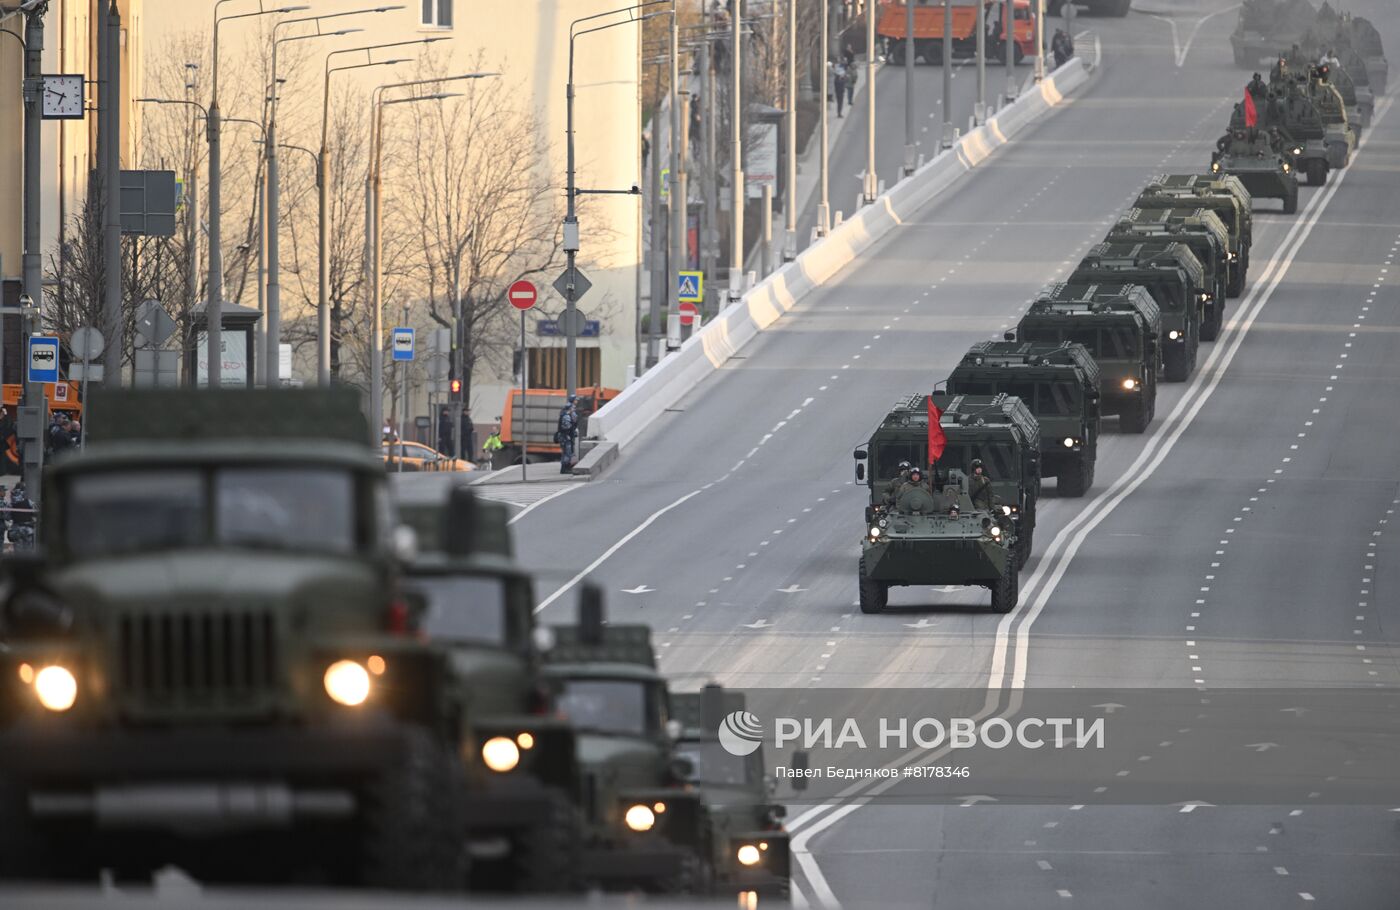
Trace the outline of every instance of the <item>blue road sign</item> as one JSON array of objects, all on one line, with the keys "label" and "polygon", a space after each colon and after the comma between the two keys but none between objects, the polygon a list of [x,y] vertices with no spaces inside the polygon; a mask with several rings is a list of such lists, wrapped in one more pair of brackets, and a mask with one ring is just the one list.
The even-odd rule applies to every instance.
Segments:
[{"label": "blue road sign", "polygon": [[679,302],[689,302],[696,303],[703,302],[704,297],[703,290],[703,271],[680,271],[677,277],[678,298]]},{"label": "blue road sign", "polygon": [[394,327],[392,331],[392,361],[412,361],[415,356],[415,330],[410,327]]},{"label": "blue road sign", "polygon": [[27,381],[39,383],[55,383],[59,381],[59,338],[51,336],[31,336],[29,340]]}]

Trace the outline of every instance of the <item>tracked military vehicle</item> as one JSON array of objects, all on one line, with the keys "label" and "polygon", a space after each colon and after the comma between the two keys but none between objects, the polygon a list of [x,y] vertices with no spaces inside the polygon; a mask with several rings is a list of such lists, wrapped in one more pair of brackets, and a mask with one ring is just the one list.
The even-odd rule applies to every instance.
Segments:
[{"label": "tracked military vehicle", "polygon": [[1253,69],[1263,59],[1276,57],[1279,51],[1297,42],[1315,20],[1317,10],[1306,0],[1243,0],[1236,27],[1230,38],[1236,66]]},{"label": "tracked military vehicle", "polygon": [[[1057,490],[1061,496],[1081,497],[1093,483],[1100,426],[1100,369],[1090,353],[1079,343],[1039,343],[1009,340],[1000,342],[979,342],[971,347],[946,380],[949,395],[986,396],[1005,394],[1019,399],[1030,411],[1038,424],[1040,440],[1040,477],[1058,477]],[[1021,527],[1018,534],[1028,551],[1031,528]]]},{"label": "tracked military vehicle", "polygon": [[1084,285],[1060,283],[1042,290],[1017,327],[1017,337],[1027,342],[1082,344],[1093,356],[1100,370],[1101,408],[1104,415],[1118,414],[1120,431],[1142,434],[1154,417],[1160,356],[1161,317],[1158,307],[1146,289],[1135,284],[1105,283]]},{"label": "tracked military vehicle", "polygon": [[1137,284],[1146,288],[1159,306],[1163,336],[1159,339],[1164,380],[1172,382],[1185,381],[1196,367],[1204,307],[1201,295],[1204,284],[1203,269],[1185,244],[1154,240],[1129,243],[1102,243],[1094,246],[1067,280],[1068,284]]},{"label": "tracked military vehicle", "polygon": [[1221,330],[1229,281],[1230,257],[1228,232],[1222,222],[1209,210],[1201,209],[1133,208],[1109,231],[1106,239],[1110,242],[1132,242],[1146,240],[1158,243],[1181,242],[1190,249],[1202,268],[1202,285],[1196,292],[1201,299],[1203,312],[1200,333],[1202,341],[1213,341]]},{"label": "tracked military vehicle", "polygon": [[[992,611],[1006,613],[1014,609],[1018,599],[1019,569],[1013,525],[1000,510],[975,510],[969,495],[968,477],[961,470],[947,469],[933,486],[911,485],[898,494],[892,505],[874,512],[862,536],[858,572],[859,603],[862,613],[875,614],[885,610],[890,586],[976,585],[990,589]],[[922,406],[923,429],[927,433],[927,398],[916,396],[897,405],[895,420],[909,419],[901,428],[917,424]],[[889,459],[878,453],[888,417],[866,448],[856,449],[858,479],[872,449],[877,459]],[[872,475],[872,484],[880,482]]]},{"label": "tracked military vehicle", "polygon": [[735,755],[719,742],[718,733],[726,718],[746,709],[745,693],[712,684],[697,693],[672,693],[671,700],[673,715],[682,729],[675,745],[677,755],[691,766],[690,786],[704,795],[712,826],[714,892],[728,896],[752,891],[760,898],[788,899],[790,888],[789,836],[783,825],[786,808],[774,802],[772,780],[767,776],[762,742],[749,755]]},{"label": "tracked military vehicle", "polygon": [[684,893],[707,892],[712,878],[712,831],[703,792],[690,786],[693,768],[673,751],[669,696],[665,679],[658,673],[648,626],[603,624],[601,597],[593,593],[581,601],[578,625],[552,626],[555,641],[546,656],[545,672],[556,692],[556,710],[577,732],[583,826],[580,866],[586,883],[608,889]]},{"label": "tracked military vehicle", "polygon": [[1147,185],[1134,203],[1136,208],[1204,208],[1212,210],[1227,229],[1231,265],[1226,293],[1230,297],[1240,297],[1246,284],[1252,243],[1252,216],[1250,195],[1238,178],[1191,174],[1162,174]]},{"label": "tracked military vehicle", "polygon": [[571,891],[581,882],[579,798],[580,781],[575,730],[552,712],[553,699],[541,668],[541,629],[535,624],[533,579],[513,561],[505,506],[477,499],[469,487],[459,486],[434,501],[406,504],[399,510],[419,531],[420,553],[406,566],[404,584],[410,628],[444,653],[441,686],[452,694],[447,703],[468,706],[475,754],[468,764],[462,816],[472,860],[470,881],[473,891]]},{"label": "tracked military vehicle", "polygon": [[1298,183],[1293,167],[1285,157],[1281,138],[1272,135],[1266,130],[1249,128],[1232,130],[1219,139],[1210,164],[1211,174],[1237,177],[1253,198],[1275,198],[1281,200],[1283,214],[1296,214],[1298,201]]},{"label": "tracked military vehicle", "polygon": [[132,874],[173,863],[206,880],[289,879],[314,869],[335,881],[385,888],[455,888],[466,883],[459,753],[470,741],[454,702],[437,683],[444,670],[439,650],[404,631],[397,597],[395,529],[383,466],[353,391],[149,391],[93,394],[85,451],[45,472],[42,502],[42,558],[7,565],[10,575],[0,619],[0,872],[7,876],[89,875],[104,866]]}]

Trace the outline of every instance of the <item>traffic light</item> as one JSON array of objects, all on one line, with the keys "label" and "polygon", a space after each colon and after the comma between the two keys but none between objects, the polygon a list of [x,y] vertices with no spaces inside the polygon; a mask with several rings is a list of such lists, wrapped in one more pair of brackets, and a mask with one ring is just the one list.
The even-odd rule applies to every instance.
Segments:
[{"label": "traffic light", "polygon": [[462,381],[456,378],[450,380],[450,393],[453,399],[456,400],[460,399],[462,390]]}]

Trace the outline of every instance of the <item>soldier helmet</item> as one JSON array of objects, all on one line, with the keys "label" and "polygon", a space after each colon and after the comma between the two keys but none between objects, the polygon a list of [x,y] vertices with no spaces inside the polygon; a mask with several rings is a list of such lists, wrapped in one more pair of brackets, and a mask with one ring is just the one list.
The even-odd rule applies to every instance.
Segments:
[{"label": "soldier helmet", "polygon": [[902,460],[898,465],[898,469],[901,471],[908,471],[911,467],[911,463],[906,460]]},{"label": "soldier helmet", "polygon": [[979,468],[983,468],[983,461],[979,458],[974,458],[970,464],[971,469],[975,471],[975,470]]},{"label": "soldier helmet", "polygon": [[911,465],[909,468],[909,474],[912,479],[916,475],[922,478],[922,469],[916,465]]}]

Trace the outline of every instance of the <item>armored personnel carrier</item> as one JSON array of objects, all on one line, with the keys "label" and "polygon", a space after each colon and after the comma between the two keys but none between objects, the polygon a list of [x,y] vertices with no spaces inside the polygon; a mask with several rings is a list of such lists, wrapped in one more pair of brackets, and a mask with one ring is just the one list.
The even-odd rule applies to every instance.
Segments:
[{"label": "armored personnel carrier", "polygon": [[[1325,185],[1332,167],[1342,167],[1347,156],[1346,147],[1329,141],[1328,129],[1305,82],[1295,78],[1287,70],[1281,76],[1277,69],[1266,96],[1256,104],[1259,115],[1258,127],[1278,132],[1286,158],[1296,173],[1305,174],[1310,185]],[[1249,129],[1241,105],[1236,105],[1229,124],[1231,134]]]},{"label": "armored personnel carrier", "polygon": [[[1090,353],[1079,343],[1038,343],[1008,340],[1000,342],[980,342],[972,346],[952,372],[945,384],[950,395],[983,396],[1003,394],[1017,398],[1030,410],[1040,428],[1040,477],[1058,477],[1057,491],[1061,496],[1082,497],[1093,481],[1100,424],[1100,370]],[[1028,551],[1030,529],[1018,528],[1018,539],[1023,537]],[[965,407],[967,399],[958,402]]]},{"label": "armored personnel carrier", "polygon": [[1101,409],[1104,415],[1118,415],[1121,432],[1143,433],[1155,415],[1155,403],[1160,356],[1161,315],[1155,301],[1143,286],[1120,283],[1074,284],[1059,283],[1042,290],[1017,327],[1017,337],[1023,341],[1045,343],[1075,342],[1084,346],[1094,358],[1100,371]]},{"label": "armored personnel carrier", "polygon": [[1229,235],[1222,222],[1210,210],[1157,208],[1143,209],[1135,208],[1129,210],[1107,234],[1108,242],[1132,242],[1146,240],[1159,243],[1184,243],[1202,266],[1202,284],[1196,293],[1201,299],[1203,310],[1200,334],[1203,341],[1214,341],[1222,326],[1230,270]]},{"label": "armored personnel carrier", "polygon": [[1284,156],[1281,140],[1265,130],[1252,128],[1232,130],[1218,140],[1216,151],[1212,153],[1211,174],[1237,177],[1253,198],[1275,198],[1281,200],[1283,214],[1296,214],[1298,199],[1298,182],[1292,166]]},{"label": "armored personnel carrier", "polygon": [[83,453],[54,465],[44,476],[41,558],[8,565],[10,580],[0,615],[5,648],[0,650],[0,736],[0,872],[5,876],[89,875],[104,866],[135,874],[172,862],[205,880],[286,880],[315,869],[330,880],[382,888],[447,889],[465,885],[461,750],[471,747],[465,710],[436,684],[443,670],[438,649],[406,632],[396,584],[399,551],[384,469],[353,391],[155,390],[94,394]]},{"label": "armored personnel carrier", "polygon": [[789,836],[782,823],[787,809],[774,801],[772,781],[767,774],[761,741],[749,755],[734,755],[719,741],[718,733],[726,718],[746,710],[745,693],[710,683],[697,693],[672,693],[671,702],[673,716],[682,728],[674,746],[678,757],[691,765],[690,786],[703,794],[712,824],[714,891],[727,897],[753,891],[763,904],[763,898],[787,900],[790,890]]},{"label": "armored personnel carrier", "polygon": [[601,597],[592,590],[581,602],[578,625],[552,626],[555,642],[546,655],[545,672],[556,692],[555,711],[576,729],[578,760],[582,769],[581,794],[584,833],[579,865],[586,883],[609,889],[683,893],[707,892],[712,876],[712,831],[703,792],[691,786],[692,766],[674,753],[668,686],[657,669],[648,626],[603,624]]},{"label": "armored personnel carrier", "polygon": [[1185,381],[1196,367],[1204,308],[1202,297],[1204,285],[1203,269],[1185,244],[1155,240],[1134,242],[1102,243],[1094,246],[1067,280],[1068,284],[1137,284],[1146,288],[1158,305],[1163,335],[1160,340],[1163,378],[1171,382]]},{"label": "armored personnel carrier", "polygon": [[1226,293],[1228,297],[1240,297],[1246,284],[1252,240],[1251,196],[1236,177],[1189,174],[1163,175],[1156,177],[1147,185],[1134,203],[1135,208],[1205,208],[1214,212],[1228,232],[1230,271]]},{"label": "armored personnel carrier", "polygon": [[1018,563],[1009,526],[996,511],[975,511],[969,497],[967,476],[958,470],[949,470],[935,493],[924,487],[904,491],[891,508],[881,511],[863,535],[858,570],[859,602],[862,613],[881,613],[886,607],[889,587],[916,585],[954,585],[987,587],[991,592],[992,611],[1006,614],[1015,608],[1018,598]]},{"label": "armored personnel carrier", "polygon": [[1274,59],[1280,51],[1296,43],[1314,22],[1317,11],[1307,0],[1243,0],[1235,29],[1230,38],[1236,66],[1253,69],[1263,59]]}]

